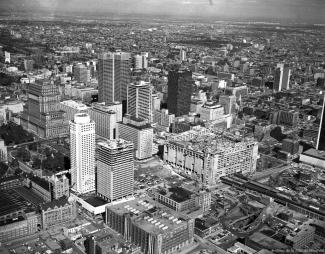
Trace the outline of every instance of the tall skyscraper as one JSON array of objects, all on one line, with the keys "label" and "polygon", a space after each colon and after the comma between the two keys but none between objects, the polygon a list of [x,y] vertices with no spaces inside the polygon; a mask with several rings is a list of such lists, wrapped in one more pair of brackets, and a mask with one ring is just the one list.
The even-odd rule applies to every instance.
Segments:
[{"label": "tall skyscraper", "polygon": [[48,80],[41,80],[43,81],[38,81],[34,84],[29,84],[28,89],[28,99],[24,107],[23,113],[21,119],[21,125],[26,129],[33,132],[39,136],[47,138],[51,137],[55,137],[68,134],[68,122],[65,118],[65,112],[59,109],[60,97],[59,88],[52,82]]},{"label": "tall skyscraper", "polygon": [[325,151],[325,96],[324,94],[323,105],[322,111],[321,118],[319,129],[317,141],[317,144],[316,149],[319,150]]},{"label": "tall skyscraper", "polygon": [[134,179],[133,145],[134,143],[120,139],[116,140],[111,140],[99,143],[98,146],[97,177],[97,194],[106,200],[113,201],[133,195]]},{"label": "tall skyscraper", "polygon": [[146,119],[147,120],[151,123],[153,120],[153,113],[152,109],[153,105],[152,96],[152,88],[150,83],[148,82],[141,81],[138,83],[132,83],[128,85],[127,96],[127,113],[138,118]]},{"label": "tall skyscraper", "polygon": [[180,49],[180,60],[182,61],[186,61],[186,50],[182,49]]},{"label": "tall skyscraper", "polygon": [[134,68],[138,70],[145,69],[149,68],[148,67],[148,63],[147,56],[145,55],[135,55],[133,59],[134,59]]},{"label": "tall skyscraper", "polygon": [[90,192],[95,190],[95,123],[91,120],[89,115],[85,113],[80,113],[75,115],[74,120],[70,122],[70,139],[71,179],[72,189],[79,193],[85,193]]},{"label": "tall skyscraper", "polygon": [[168,77],[168,90],[167,107],[170,113],[174,114],[177,116],[185,115],[189,113],[191,104],[192,88],[194,84],[192,77],[192,72],[185,70],[180,70],[176,71],[170,71]]},{"label": "tall skyscraper", "polygon": [[98,63],[98,76],[99,98],[99,102],[104,102],[108,104],[118,101],[126,101],[127,97],[127,86],[130,82],[131,54],[123,52],[108,52],[110,53],[105,53],[99,56]]},{"label": "tall skyscraper", "polygon": [[283,90],[287,90],[290,89],[290,79],[291,71],[288,64],[277,64],[277,67],[275,73],[274,86],[274,90],[275,92],[279,92]]}]

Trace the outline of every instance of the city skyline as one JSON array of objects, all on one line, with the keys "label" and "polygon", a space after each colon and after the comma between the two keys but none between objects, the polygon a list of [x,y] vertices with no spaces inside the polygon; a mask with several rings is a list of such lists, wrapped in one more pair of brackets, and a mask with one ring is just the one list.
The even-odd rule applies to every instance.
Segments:
[{"label": "city skyline", "polygon": [[17,0],[0,2],[0,253],[30,254],[34,253],[135,254],[185,254],[244,253],[248,254],[325,253],[325,62],[325,30],[323,10],[325,0],[102,0]]},{"label": "city skyline", "polygon": [[325,11],[325,2],[321,0],[312,0],[308,1],[300,0],[184,0],[180,1],[164,0],[142,0],[138,1],[132,0],[110,0],[106,1],[100,0],[94,0],[90,7],[87,0],[70,0],[66,1],[60,0],[55,1],[51,0],[19,0],[14,2],[5,0],[0,3],[0,11],[11,12],[23,12],[44,11],[52,15],[71,14],[99,15],[110,14],[115,17],[121,15],[131,14],[138,15],[161,15],[179,18],[202,18],[220,20],[218,19],[227,18],[268,20],[279,21],[290,21],[300,23],[312,23],[325,24],[325,18],[323,14]]}]

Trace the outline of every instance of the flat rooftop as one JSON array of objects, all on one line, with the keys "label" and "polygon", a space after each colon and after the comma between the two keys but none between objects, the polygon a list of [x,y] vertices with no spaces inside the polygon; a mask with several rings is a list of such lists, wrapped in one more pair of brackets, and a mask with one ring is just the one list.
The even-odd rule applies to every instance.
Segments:
[{"label": "flat rooftop", "polygon": [[127,214],[132,214],[132,219],[135,224],[142,229],[148,232],[151,232],[155,234],[165,234],[180,227],[184,227],[185,222],[187,225],[187,217],[180,215],[174,211],[152,200],[147,200],[135,199],[130,201],[115,205],[109,207],[110,210],[120,215]]},{"label": "flat rooftop", "polygon": [[3,216],[7,215],[14,212],[23,210],[24,211],[28,211],[33,210],[33,206],[24,198],[17,192],[13,189],[9,189],[11,190],[1,190],[0,193],[0,217]]},{"label": "flat rooftop", "polygon": [[103,146],[104,147],[112,150],[114,149],[118,149],[125,148],[129,147],[133,149],[133,143],[129,141],[127,141],[123,139],[119,139],[115,140],[106,140],[98,143],[99,146]]},{"label": "flat rooftop", "polygon": [[315,150],[317,149],[312,148],[310,149],[309,149],[302,153],[304,155],[312,157],[317,159],[324,160],[325,160],[325,151]]},{"label": "flat rooftop", "polygon": [[208,130],[204,132],[204,127],[197,130],[193,129],[189,131],[181,133],[171,137],[170,142],[175,143],[194,151],[209,153],[213,154],[226,152],[230,150],[228,149],[245,146],[249,144],[254,144],[256,141],[241,141],[241,138],[230,133],[222,133],[212,132]]},{"label": "flat rooftop", "polygon": [[99,207],[104,205],[108,203],[108,202],[96,196],[91,196],[89,197],[85,199],[84,198],[85,202],[86,202],[93,206],[94,207]]},{"label": "flat rooftop", "polygon": [[191,192],[181,187],[168,187],[170,188],[166,188],[158,190],[158,193],[171,199],[177,202],[183,202],[189,199],[191,199],[190,198],[192,194]]}]

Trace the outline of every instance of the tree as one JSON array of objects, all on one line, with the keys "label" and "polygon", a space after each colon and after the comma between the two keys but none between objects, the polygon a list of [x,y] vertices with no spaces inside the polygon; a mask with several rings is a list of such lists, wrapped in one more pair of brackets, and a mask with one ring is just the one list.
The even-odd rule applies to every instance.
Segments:
[{"label": "tree", "polygon": [[31,160],[31,156],[29,151],[25,148],[21,147],[17,150],[17,157],[21,159],[22,161],[27,162]]},{"label": "tree", "polygon": [[35,169],[40,169],[41,167],[42,162],[41,161],[38,157],[34,157],[33,160],[32,167]]}]

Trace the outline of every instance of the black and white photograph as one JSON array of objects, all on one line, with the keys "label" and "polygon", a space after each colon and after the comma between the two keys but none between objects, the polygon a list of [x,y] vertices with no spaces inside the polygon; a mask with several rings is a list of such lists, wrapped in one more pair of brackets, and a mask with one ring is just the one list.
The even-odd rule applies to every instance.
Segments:
[{"label": "black and white photograph", "polygon": [[0,254],[284,254],[325,254],[325,0],[0,0]]}]

